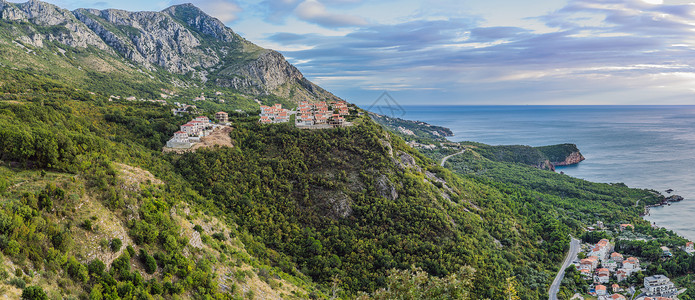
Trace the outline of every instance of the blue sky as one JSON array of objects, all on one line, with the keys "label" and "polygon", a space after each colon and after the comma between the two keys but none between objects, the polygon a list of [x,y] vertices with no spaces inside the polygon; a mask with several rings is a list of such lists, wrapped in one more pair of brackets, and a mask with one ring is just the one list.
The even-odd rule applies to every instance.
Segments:
[{"label": "blue sky", "polygon": [[349,101],[365,105],[370,104],[385,90],[403,105],[460,104],[695,104],[695,4],[690,0],[486,0],[374,1],[352,0],[273,0],[253,1],[241,0],[139,1],[125,0],[113,1],[49,0],[69,10],[81,7],[135,10],[161,10],[173,4],[191,2],[222,21],[248,39],[262,46],[280,51],[311,80]]}]

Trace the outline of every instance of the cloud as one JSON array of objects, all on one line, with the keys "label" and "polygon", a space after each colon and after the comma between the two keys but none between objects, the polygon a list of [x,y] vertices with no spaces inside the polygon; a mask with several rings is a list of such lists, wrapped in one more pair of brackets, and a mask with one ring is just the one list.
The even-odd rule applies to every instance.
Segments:
[{"label": "cloud", "polygon": [[333,28],[338,27],[345,27],[366,25],[367,21],[360,17],[351,15],[339,14],[328,12],[325,5],[316,0],[305,0],[297,6],[294,10],[295,15],[302,20],[314,23],[325,27],[329,27]]},{"label": "cloud", "polygon": [[294,10],[300,2],[300,0],[265,0],[260,3],[261,10],[265,10],[265,20],[273,24],[281,24],[285,21],[286,17],[290,16]]}]

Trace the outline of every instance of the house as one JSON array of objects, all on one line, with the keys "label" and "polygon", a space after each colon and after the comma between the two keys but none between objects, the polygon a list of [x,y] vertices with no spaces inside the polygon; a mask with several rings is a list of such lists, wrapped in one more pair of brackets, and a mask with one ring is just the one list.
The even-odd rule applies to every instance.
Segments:
[{"label": "house", "polygon": [[608,283],[610,279],[610,271],[606,268],[600,268],[596,270],[596,276],[594,276],[594,278],[595,282],[604,283]]},{"label": "house", "polygon": [[198,129],[192,124],[189,123],[181,125],[180,130],[180,131],[184,132],[188,135],[197,135]]},{"label": "house", "polygon": [[613,260],[609,260],[602,263],[603,267],[607,268],[608,269],[612,272],[613,272],[617,269],[618,263]]},{"label": "house", "polygon": [[694,243],[692,242],[688,242],[683,250],[689,254],[691,254],[695,252],[694,245]]},{"label": "house", "polygon": [[595,256],[601,261],[603,261],[607,259],[609,251],[611,247],[610,242],[606,239],[602,239],[595,245],[594,246],[589,253],[588,256]]},{"label": "house", "polygon": [[597,296],[602,296],[607,294],[607,290],[606,286],[602,285],[598,285],[596,286],[595,287],[595,291]]},{"label": "house", "polygon": [[624,259],[623,255],[619,253],[615,252],[613,252],[610,257],[610,260],[612,260],[616,262],[617,263],[622,263]]},{"label": "house", "polygon": [[634,230],[634,226],[633,225],[628,223],[629,224],[620,224],[619,229],[621,231],[623,231],[627,229],[628,228],[630,228]]},{"label": "house", "polygon": [[261,116],[260,120],[259,121],[260,123],[265,124],[269,124],[273,122],[274,121],[267,116]]},{"label": "house", "polygon": [[655,276],[644,277],[644,291],[647,297],[665,297],[670,298],[677,295],[678,291],[674,285],[669,278],[663,275],[653,275]]},{"label": "house", "polygon": [[598,264],[598,260],[597,257],[593,256],[590,256],[590,257],[583,259],[580,262],[580,270],[586,269],[587,270],[592,271],[596,268]]},{"label": "house", "polygon": [[614,294],[616,293],[612,294],[609,298],[609,299],[616,300],[626,300],[626,297],[620,294]]},{"label": "house", "polygon": [[666,247],[667,246],[662,246],[661,248],[662,252],[662,256],[667,257],[671,257],[672,255],[671,251],[670,253],[670,248]]},{"label": "house", "polygon": [[641,270],[639,261],[638,259],[634,257],[629,257],[631,258],[626,259],[623,263],[622,269],[626,271],[629,277],[633,272],[635,272]]},{"label": "house", "polygon": [[625,280],[629,277],[629,275],[624,269],[620,269],[616,272],[616,276],[617,282],[621,282]]},{"label": "house", "polygon": [[617,284],[613,284],[612,287],[612,292],[615,293],[622,291],[622,288]]},{"label": "house", "polygon": [[172,148],[190,148],[193,144],[190,142],[188,133],[187,133],[183,131],[177,131],[179,132],[175,132],[173,138],[166,143],[167,147]]},{"label": "house", "polygon": [[219,124],[220,123],[226,123],[229,121],[228,114],[225,112],[220,111],[215,114],[215,117]]},{"label": "house", "polygon": [[590,279],[592,275],[591,270],[587,269],[581,269],[580,272],[582,276],[582,278],[586,279]]},{"label": "house", "polygon": [[194,121],[197,121],[203,123],[210,123],[210,121],[208,117],[206,116],[199,116],[194,119]]}]

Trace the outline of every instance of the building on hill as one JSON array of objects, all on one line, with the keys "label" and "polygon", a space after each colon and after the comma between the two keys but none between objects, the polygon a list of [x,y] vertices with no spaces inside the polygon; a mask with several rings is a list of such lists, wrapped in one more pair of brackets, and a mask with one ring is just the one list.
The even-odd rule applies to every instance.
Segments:
[{"label": "building on hill", "polygon": [[263,124],[278,123],[282,123],[289,122],[290,111],[286,109],[283,109],[281,104],[276,104],[272,106],[261,106],[261,112],[259,116],[262,118],[258,121]]},{"label": "building on hill", "polygon": [[622,263],[624,259],[623,255],[617,252],[613,252],[610,257],[610,260],[612,260],[618,263]]},{"label": "building on hill", "polygon": [[655,276],[644,277],[644,287],[643,292],[649,297],[664,297],[671,298],[677,296],[678,290],[668,277],[661,275],[653,275]]},{"label": "building on hill", "polygon": [[617,282],[621,282],[625,280],[629,277],[628,273],[624,270],[623,269],[619,269],[616,273],[616,276]]},{"label": "building on hill", "polygon": [[606,268],[600,268],[596,270],[596,274],[594,278],[595,282],[604,283],[608,283],[610,279],[610,271]]},{"label": "building on hill", "polygon": [[671,257],[672,255],[671,251],[669,250],[671,249],[665,246],[662,246],[661,249],[662,251],[662,255],[665,257]]},{"label": "building on hill", "polygon": [[579,269],[582,270],[589,270],[589,272],[593,272],[593,270],[597,267],[598,263],[598,258],[595,256],[590,256],[580,261],[580,265]]},{"label": "building on hill", "polygon": [[220,111],[215,114],[215,117],[219,124],[220,123],[227,123],[229,122],[229,118],[227,113],[225,112]]},{"label": "building on hill", "polygon": [[627,272],[628,276],[631,276],[633,273],[641,270],[640,265],[640,263],[638,259],[634,257],[630,257],[624,261],[621,269]]},{"label": "building on hill", "polygon": [[607,287],[599,284],[595,286],[595,291],[597,296],[602,296],[607,294]]},{"label": "building on hill", "polygon": [[166,145],[170,148],[184,148],[189,149],[192,145],[192,143],[190,142],[188,133],[187,133],[183,131],[177,131],[179,132],[175,132],[173,138],[168,141]]},{"label": "building on hill", "polygon": [[633,225],[628,223],[629,224],[620,224],[619,228],[621,232],[622,231],[623,231],[629,228],[634,229],[634,226]]},{"label": "building on hill", "polygon": [[694,243],[692,242],[688,242],[683,250],[689,254],[691,254],[695,252]]}]

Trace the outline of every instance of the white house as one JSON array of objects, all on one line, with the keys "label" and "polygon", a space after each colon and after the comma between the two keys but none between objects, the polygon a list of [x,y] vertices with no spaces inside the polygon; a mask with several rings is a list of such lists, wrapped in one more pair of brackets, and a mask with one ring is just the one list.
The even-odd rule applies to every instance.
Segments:
[{"label": "white house", "polygon": [[672,297],[676,295],[678,291],[674,285],[669,278],[663,275],[655,275],[644,278],[644,289],[647,296],[652,297]]},{"label": "white house", "polygon": [[628,274],[628,276],[632,275],[632,273],[636,272],[640,270],[641,270],[639,261],[636,257],[630,257],[624,261],[623,264],[622,269],[626,271]]},{"label": "white house", "polygon": [[594,280],[597,282],[602,283],[608,283],[610,279],[610,271],[606,268],[598,268],[597,271],[596,276],[594,276]]},{"label": "white house", "polygon": [[692,242],[688,242],[685,247],[684,250],[689,254],[691,254],[695,252],[694,245],[694,243]]},{"label": "white house", "polygon": [[602,296],[607,294],[607,287],[603,285],[598,285],[596,286],[595,287],[595,291],[597,295],[598,296]]},{"label": "white house", "polygon": [[190,148],[193,144],[190,142],[188,133],[187,133],[183,131],[177,131],[179,132],[175,132],[173,138],[167,142],[167,147],[172,148]]}]

